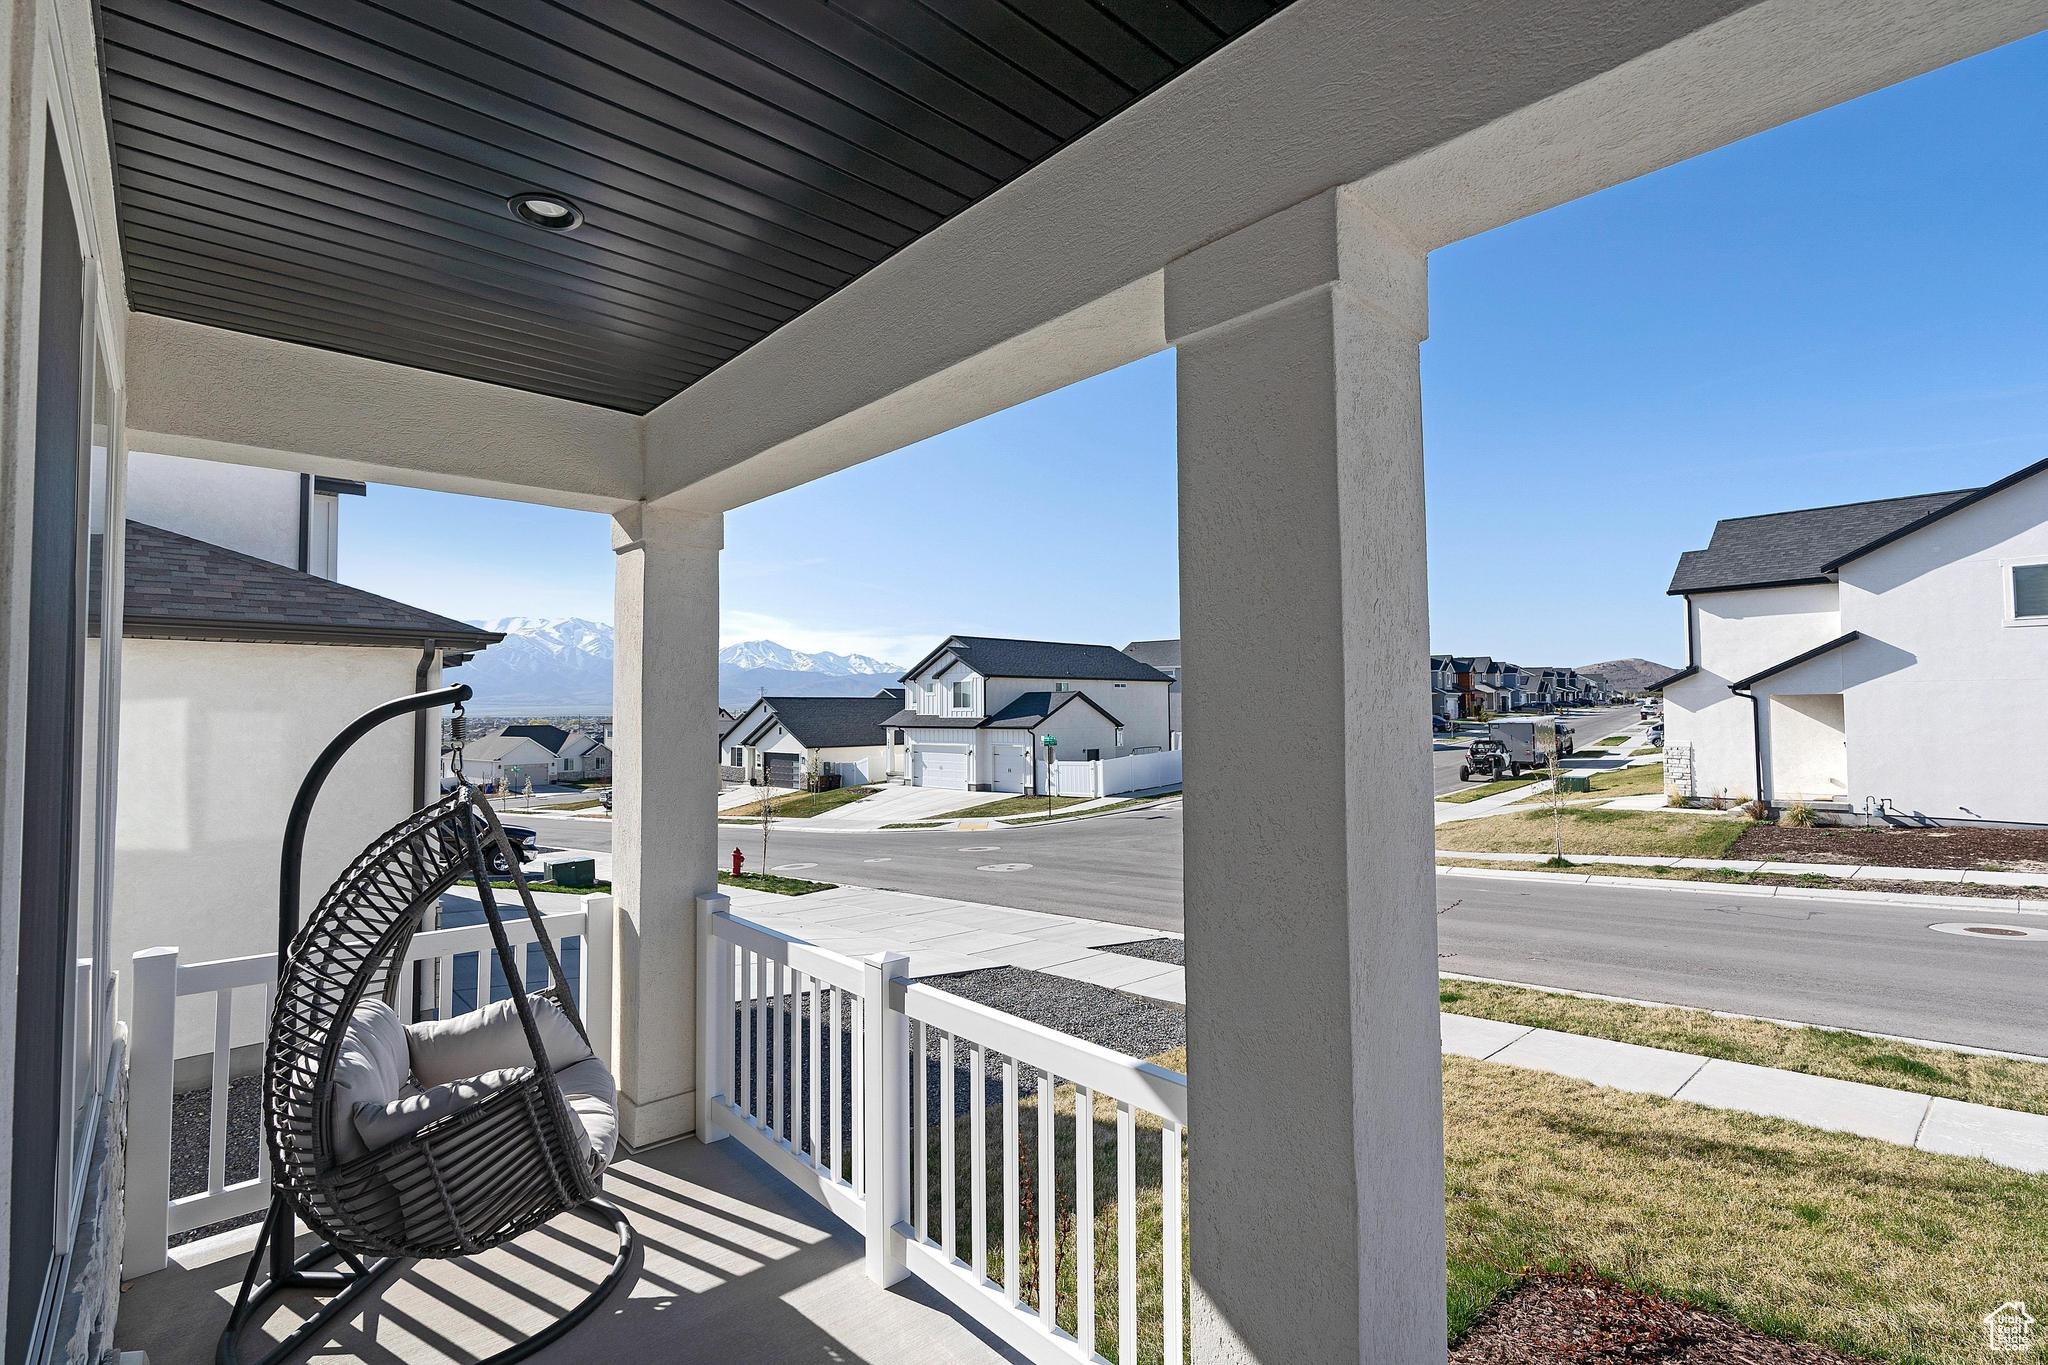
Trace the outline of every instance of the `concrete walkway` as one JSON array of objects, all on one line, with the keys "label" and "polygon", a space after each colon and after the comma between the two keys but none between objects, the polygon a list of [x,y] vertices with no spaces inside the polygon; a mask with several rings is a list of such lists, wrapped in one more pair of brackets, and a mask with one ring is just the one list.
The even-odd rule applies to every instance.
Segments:
[{"label": "concrete walkway", "polygon": [[[1944,1154],[1977,1157],[2026,1172],[2048,1173],[2048,1117],[1864,1084],[1455,1014],[1441,1015],[1441,1039],[1444,1053],[1550,1072],[1615,1088],[1788,1120]],[[1052,914],[853,887],[797,897],[729,888],[735,914],[854,958],[887,949],[908,952],[913,977],[943,975],[1011,965],[1102,986],[1139,998],[1184,1007],[1187,993],[1183,967],[1101,951],[1102,946],[1179,936]]]}]

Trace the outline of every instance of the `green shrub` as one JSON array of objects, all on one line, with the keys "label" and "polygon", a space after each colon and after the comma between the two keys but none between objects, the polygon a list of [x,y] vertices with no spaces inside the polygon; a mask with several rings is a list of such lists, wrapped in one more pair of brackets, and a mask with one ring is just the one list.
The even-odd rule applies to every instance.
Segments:
[{"label": "green shrub", "polygon": [[1804,802],[1796,802],[1787,809],[1782,818],[1782,824],[1804,828],[1813,826],[1816,822],[1815,813],[1810,805]]}]

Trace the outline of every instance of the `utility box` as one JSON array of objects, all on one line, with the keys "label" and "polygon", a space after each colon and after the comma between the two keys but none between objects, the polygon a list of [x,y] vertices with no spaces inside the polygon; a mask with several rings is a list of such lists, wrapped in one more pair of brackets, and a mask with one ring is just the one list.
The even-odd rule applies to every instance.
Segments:
[{"label": "utility box", "polygon": [[1563,793],[1591,793],[1591,777],[1583,775],[1562,775],[1558,781],[1558,790]]},{"label": "utility box", "polygon": [[559,853],[545,856],[542,861],[546,881],[560,886],[576,888],[593,888],[596,882],[594,857],[586,853]]}]

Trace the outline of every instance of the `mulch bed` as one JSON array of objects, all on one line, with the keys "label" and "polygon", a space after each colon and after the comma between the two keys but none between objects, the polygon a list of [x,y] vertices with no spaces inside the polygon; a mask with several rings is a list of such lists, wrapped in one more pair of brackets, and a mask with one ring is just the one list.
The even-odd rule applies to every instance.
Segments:
[{"label": "mulch bed", "polygon": [[1745,832],[1726,856],[1739,859],[1953,869],[1976,869],[1995,864],[1999,869],[2031,872],[2048,871],[2048,830],[1979,828],[1896,829],[1892,828],[1835,828],[1758,825]]},{"label": "mulch bed", "polygon": [[1531,1365],[1572,1362],[1576,1365],[1606,1365],[1610,1362],[1667,1362],[1671,1365],[1864,1365],[1857,1359],[1823,1347],[1789,1342],[1757,1333],[1713,1314],[1635,1292],[1585,1276],[1535,1276],[1497,1300],[1449,1357],[1449,1365]]}]

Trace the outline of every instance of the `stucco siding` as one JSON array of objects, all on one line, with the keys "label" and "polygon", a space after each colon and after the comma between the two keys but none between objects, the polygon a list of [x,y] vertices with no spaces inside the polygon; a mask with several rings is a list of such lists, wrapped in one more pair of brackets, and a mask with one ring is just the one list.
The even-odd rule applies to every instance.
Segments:
[{"label": "stucco siding", "polygon": [[[129,958],[144,947],[176,946],[187,961],[241,956],[275,946],[279,847],[289,806],[309,764],[332,736],[369,706],[413,690],[417,650],[129,639],[124,650],[119,767],[122,807],[117,833],[111,953],[122,978],[122,1014],[128,1014]],[[304,914],[363,845],[412,810],[412,726],[394,721],[365,737],[328,778],[306,841]],[[185,1010],[179,1024],[180,1052],[196,1051],[207,1042],[212,1020]],[[235,1012],[235,1044],[259,1040],[264,1025],[252,996]]]},{"label": "stucco siding", "polygon": [[301,476],[293,471],[223,463],[136,451],[130,455],[126,507],[130,518],[289,567],[298,568]]}]

